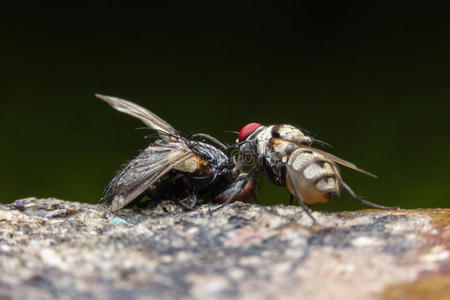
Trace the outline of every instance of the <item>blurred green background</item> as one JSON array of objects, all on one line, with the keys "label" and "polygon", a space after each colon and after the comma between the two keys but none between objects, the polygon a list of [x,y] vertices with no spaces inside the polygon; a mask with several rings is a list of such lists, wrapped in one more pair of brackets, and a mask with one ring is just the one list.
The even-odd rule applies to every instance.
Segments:
[{"label": "blurred green background", "polygon": [[[190,133],[205,132],[231,144],[237,137],[226,130],[238,130],[249,122],[294,124],[334,146],[325,149],[379,175],[377,180],[343,168],[344,179],[363,197],[378,204],[399,205],[405,208],[449,206],[449,128],[449,65],[450,48],[448,8],[415,3],[379,2],[370,4],[358,1],[345,3],[318,1],[267,2],[251,1],[234,4],[204,4],[197,7],[190,2],[158,1],[143,7],[111,1],[86,4],[64,3],[59,7],[19,3],[3,7],[5,26],[1,26],[2,82],[0,120],[0,200],[5,203],[25,196],[54,197],[69,200],[96,203],[102,196],[103,189],[118,168],[150,143],[144,137],[149,131],[134,129],[143,126],[139,121],[117,112],[94,97],[95,93],[118,96],[138,103],[152,110],[178,129]],[[288,203],[288,191],[261,180],[257,196],[261,203]],[[329,205],[312,208],[336,210],[363,208],[344,193]]]}]

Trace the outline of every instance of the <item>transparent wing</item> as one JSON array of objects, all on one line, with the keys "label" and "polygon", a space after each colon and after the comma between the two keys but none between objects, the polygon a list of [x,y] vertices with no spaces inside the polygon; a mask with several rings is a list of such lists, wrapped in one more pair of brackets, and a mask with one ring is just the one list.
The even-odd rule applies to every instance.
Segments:
[{"label": "transparent wing", "polygon": [[118,210],[134,200],[149,188],[159,179],[180,164],[194,156],[192,152],[181,144],[172,143],[160,146],[156,146],[152,145],[139,154],[137,157],[132,160],[116,175],[108,186],[106,193],[106,202],[110,204],[112,212]]},{"label": "transparent wing", "polygon": [[337,163],[367,175],[376,178],[378,177],[374,174],[369,172],[358,167],[354,164],[338,157],[334,155],[324,151],[317,149],[313,147],[304,145],[300,145],[301,148],[306,149],[317,152],[318,153],[331,160]]},{"label": "transparent wing", "polygon": [[168,123],[160,118],[155,114],[148,110],[136,104],[126,100],[115,97],[96,94],[95,96],[111,105],[115,109],[119,111],[127,114],[139,119],[143,122],[149,127],[159,132],[161,137],[165,140],[167,140],[171,137],[175,137],[179,135],[175,129]]}]

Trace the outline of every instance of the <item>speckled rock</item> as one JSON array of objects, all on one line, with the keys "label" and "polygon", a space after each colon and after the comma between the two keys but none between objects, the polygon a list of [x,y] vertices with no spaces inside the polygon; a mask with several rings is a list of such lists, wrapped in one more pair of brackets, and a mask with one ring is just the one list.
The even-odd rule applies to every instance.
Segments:
[{"label": "speckled rock", "polygon": [[0,299],[223,299],[232,297],[239,299],[381,299],[446,299],[450,293],[450,209],[441,209],[385,211],[381,210],[367,210],[355,212],[327,213],[313,212],[318,224],[313,224],[298,206],[276,206],[266,207],[248,204],[236,203],[210,214],[211,206],[205,205],[187,213],[177,206],[165,203],[148,210],[125,210],[112,214],[102,206],[76,203],[52,199],[26,198],[7,205],[0,205]]}]

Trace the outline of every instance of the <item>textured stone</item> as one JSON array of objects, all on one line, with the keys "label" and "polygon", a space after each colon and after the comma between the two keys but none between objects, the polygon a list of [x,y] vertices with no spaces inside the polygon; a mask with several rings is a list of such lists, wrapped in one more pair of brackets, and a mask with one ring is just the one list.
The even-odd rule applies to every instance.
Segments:
[{"label": "textured stone", "polygon": [[0,299],[71,299],[75,298],[90,299],[222,299],[231,297],[241,299],[367,299],[445,299],[450,293],[450,210],[440,209],[383,211],[379,210],[333,213],[314,212],[317,223],[313,224],[298,206],[265,206],[236,203],[212,213],[209,204],[188,212],[175,205],[164,203],[147,210],[123,210],[113,214],[101,206],[47,199],[26,198],[7,205],[0,205]]}]

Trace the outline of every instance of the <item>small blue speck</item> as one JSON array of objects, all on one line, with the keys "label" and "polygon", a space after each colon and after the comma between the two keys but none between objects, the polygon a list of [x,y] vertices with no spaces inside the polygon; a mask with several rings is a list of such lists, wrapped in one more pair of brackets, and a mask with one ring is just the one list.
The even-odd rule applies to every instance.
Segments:
[{"label": "small blue speck", "polygon": [[114,225],[119,224],[123,224],[127,225],[128,223],[127,221],[122,218],[116,217],[112,220],[112,222]]}]

